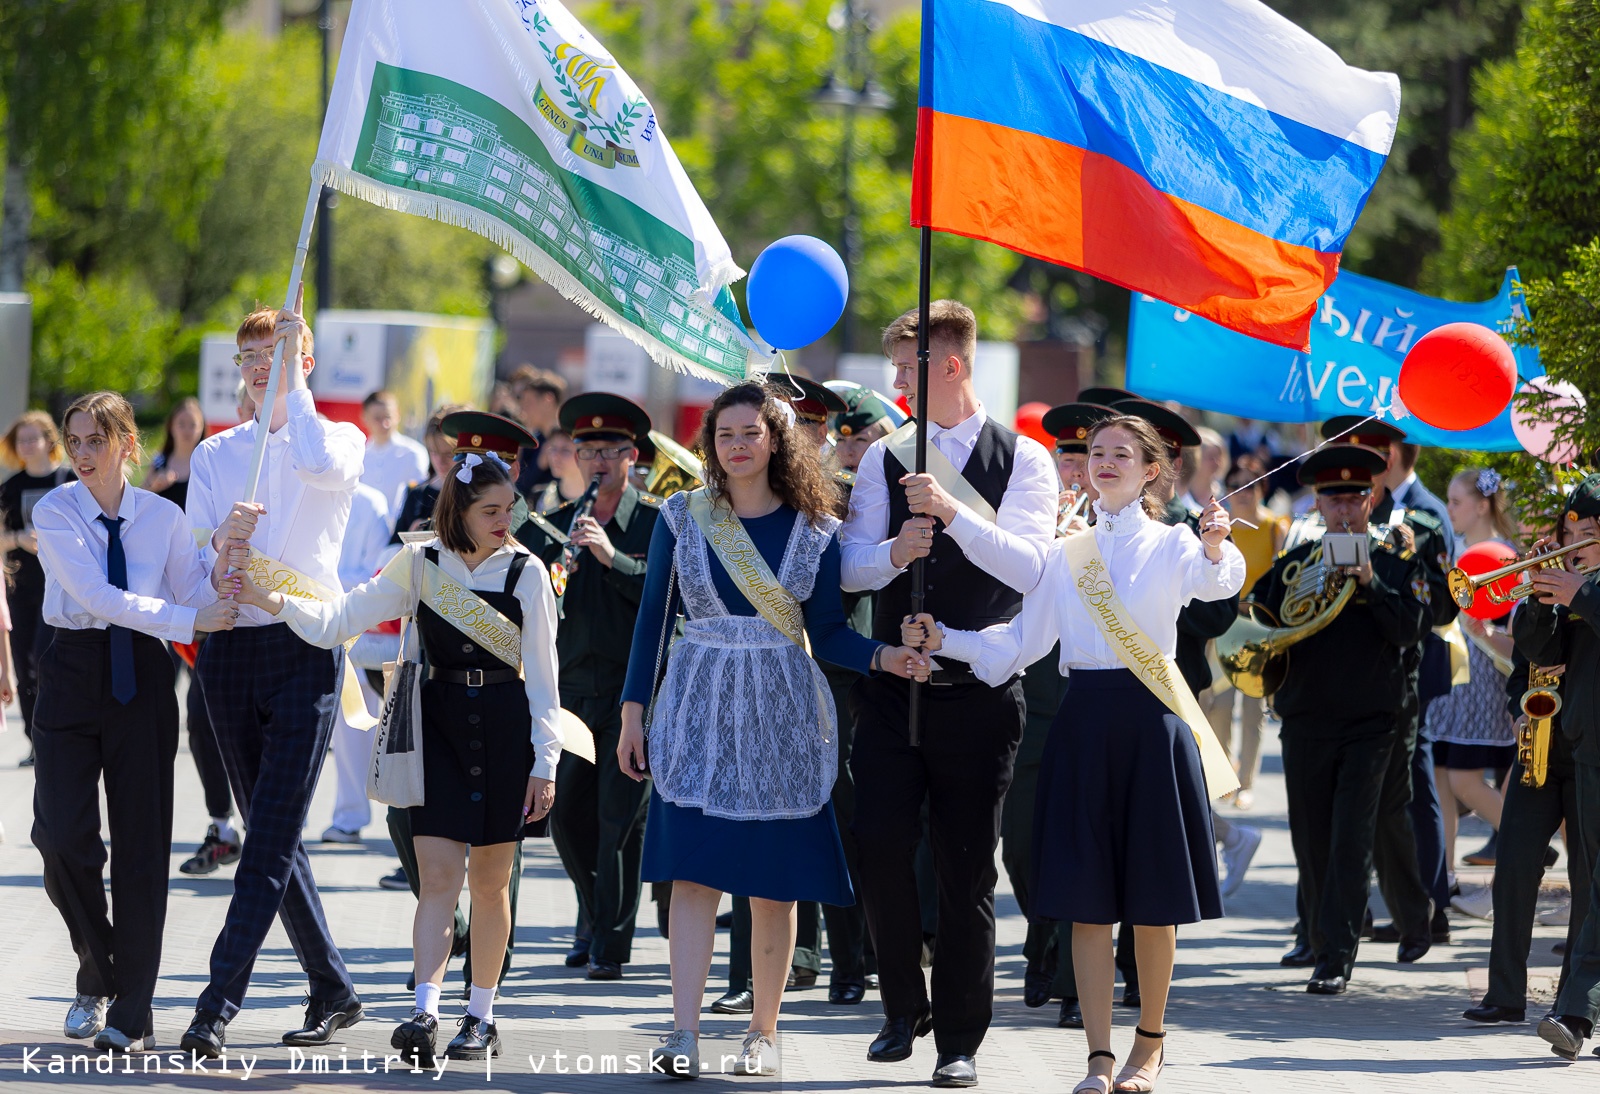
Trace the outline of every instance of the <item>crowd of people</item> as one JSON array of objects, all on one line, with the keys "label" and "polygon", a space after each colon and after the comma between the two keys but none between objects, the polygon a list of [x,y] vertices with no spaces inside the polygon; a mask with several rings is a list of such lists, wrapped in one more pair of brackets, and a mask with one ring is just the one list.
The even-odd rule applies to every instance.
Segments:
[{"label": "crowd of people", "polygon": [[[379,799],[401,867],[379,884],[414,893],[412,1011],[390,1044],[418,1064],[499,1054],[494,998],[511,964],[524,839],[550,837],[578,898],[569,966],[600,982],[625,977],[647,884],[671,952],[671,1026],[650,1067],[686,1079],[700,1074],[699,1021],[719,925],[731,928],[728,989],[709,1009],[749,1017],[737,1070],[776,1075],[782,995],[829,972],[828,1002],[849,1007],[877,989],[885,1018],[868,1058],[901,1062],[932,1032],[935,1087],[972,1086],[994,1003],[996,848],[1028,923],[1024,1002],[1084,1031],[1089,1052],[1080,1094],[1152,1090],[1160,1074],[1179,926],[1221,917],[1262,839],[1249,816],[1269,718],[1279,727],[1297,879],[1295,942],[1281,963],[1309,969],[1308,993],[1344,994],[1364,939],[1392,943],[1405,964],[1450,938],[1447,909],[1494,920],[1489,991],[1468,1020],[1525,1021],[1529,948],[1541,880],[1562,832],[1572,893],[1559,999],[1537,1030],[1560,1056],[1575,1059],[1600,1012],[1600,692],[1600,593],[1583,572],[1600,561],[1600,473],[1571,492],[1551,533],[1520,527],[1493,470],[1462,470],[1440,503],[1416,477],[1417,448],[1379,419],[1333,419],[1303,457],[1253,421],[1224,437],[1179,408],[1096,387],[1044,416],[1055,451],[991,418],[974,389],[975,318],[957,301],[931,307],[926,408],[916,403],[918,313],[899,316],[882,335],[898,389],[927,424],[927,472],[915,472],[915,432],[885,394],[781,374],[727,388],[706,412],[688,465],[637,404],[525,366],[511,377],[497,413],[443,405],[412,440],[391,392],[371,393],[359,428],[319,417],[306,381],[315,364],[313,334],[296,312],[252,312],[238,328],[241,424],[211,436],[193,399],[173,408],[159,453],[145,460],[131,405],[115,392],[85,394],[56,421],[30,410],[0,440],[14,473],[0,487],[6,574],[0,699],[19,703],[36,782],[34,839],[79,964],[64,1032],[113,1052],[152,1050],[180,720],[203,788],[208,826],[184,874],[235,866],[231,904],[181,1048],[220,1056],[271,923],[282,920],[308,980],[306,1016],[284,1044],[323,1045],[363,1017],[362,999],[325,919],[301,828],[330,747],[337,790],[325,843],[360,843]],[[1508,620],[1459,614],[1450,571],[1460,547],[1567,547],[1563,565],[1535,567]],[[1458,817],[1470,810],[1497,834],[1466,861],[1497,864],[1492,890],[1464,892],[1454,876]],[[462,954],[466,1014],[441,1046],[445,970]],[[1121,1070],[1113,1046],[1114,981],[1139,1015]],[[113,844],[108,907],[98,796],[103,783]],[[1524,700],[1542,688],[1563,695],[1555,719]],[[1374,874],[1392,923],[1374,924],[1367,904]],[[674,460],[678,489],[646,490]],[[177,674],[189,675],[186,720],[178,713]],[[267,391],[276,345],[283,344],[282,380]]]}]

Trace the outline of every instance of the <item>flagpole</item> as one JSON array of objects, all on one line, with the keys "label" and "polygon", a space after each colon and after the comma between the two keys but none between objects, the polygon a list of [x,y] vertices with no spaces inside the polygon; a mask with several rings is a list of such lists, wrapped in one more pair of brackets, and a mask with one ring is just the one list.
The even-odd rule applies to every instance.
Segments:
[{"label": "flagpole", "polygon": [[[931,228],[921,227],[917,342],[916,421],[914,474],[926,474],[926,457],[928,410],[928,372],[930,352],[929,328],[931,265]],[[908,699],[908,742],[913,747],[920,746],[922,684],[912,679]],[[925,559],[920,556],[912,561],[911,614],[923,613],[926,594]]]},{"label": "flagpole", "polygon": [[[282,376],[285,340],[277,340],[275,346],[264,399],[257,413],[258,427],[246,482],[245,501],[255,502],[279,384]],[[313,181],[309,190],[293,262],[283,310],[287,312],[293,309],[303,281],[303,274],[308,252],[311,233],[318,209],[322,188],[320,181]]]}]

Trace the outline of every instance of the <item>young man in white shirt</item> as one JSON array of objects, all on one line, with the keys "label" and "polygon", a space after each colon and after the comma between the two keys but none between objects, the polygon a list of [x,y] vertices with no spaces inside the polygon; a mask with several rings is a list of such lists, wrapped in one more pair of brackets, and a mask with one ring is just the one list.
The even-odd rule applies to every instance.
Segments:
[{"label": "young man in white shirt", "polygon": [[362,422],[368,436],[364,456],[361,482],[378,490],[386,500],[386,512],[393,532],[393,524],[408,487],[429,478],[430,465],[426,447],[398,430],[399,416],[398,401],[393,392],[381,389],[369,394],[362,403]]},{"label": "young man in white shirt", "polygon": [[[856,786],[855,832],[860,849],[861,891],[874,942],[886,1021],[868,1056],[884,1062],[909,1058],[916,1038],[933,1029],[938,1054],[934,1085],[972,1085],[976,1080],[975,1055],[990,1023],[993,1001],[995,856],[1003,801],[1023,728],[1023,700],[1019,677],[991,689],[963,666],[946,661],[923,689],[921,744],[908,743],[908,682],[873,675],[856,683],[849,698],[855,725],[851,768]],[[977,399],[972,379],[977,327],[972,311],[956,301],[935,301],[931,307],[928,400],[928,474],[911,474],[914,460],[894,435],[871,446],[861,460],[851,499],[851,515],[841,532],[843,589],[853,592],[876,590],[874,638],[897,641],[901,618],[910,612],[911,562],[925,556],[929,610],[943,622],[959,615],[972,630],[1013,618],[1040,579],[1054,535],[1059,482],[1052,456],[1039,444],[990,419]],[[931,1005],[923,983],[921,915],[912,863],[925,799],[940,897]],[[916,414],[917,314],[914,309],[884,331],[884,349]]]},{"label": "young man in white shirt", "polygon": [[[280,918],[310,980],[305,1027],[283,1035],[285,1044],[325,1044],[337,1029],[360,1019],[362,1006],[329,931],[300,834],[306,811],[326,754],[339,704],[340,653],[314,648],[266,612],[242,607],[237,628],[204,645],[196,666],[220,748],[247,830],[224,928],[212,949],[210,981],[198,999],[195,1018],[180,1042],[184,1050],[215,1058],[225,1046],[225,1026],[240,1010],[254,962],[274,921]],[[258,409],[264,406],[275,341],[284,340],[282,376],[269,423],[252,419],[204,441],[193,455],[187,511],[191,526],[209,532],[208,552],[230,552],[230,563],[245,547],[294,572],[292,583],[338,595],[340,550],[362,466],[364,439],[355,426],[319,419],[306,380],[314,364],[311,334],[297,310],[291,314],[262,309],[247,316],[237,332],[238,363]],[[262,428],[268,432],[255,501],[245,501],[253,451]]]}]

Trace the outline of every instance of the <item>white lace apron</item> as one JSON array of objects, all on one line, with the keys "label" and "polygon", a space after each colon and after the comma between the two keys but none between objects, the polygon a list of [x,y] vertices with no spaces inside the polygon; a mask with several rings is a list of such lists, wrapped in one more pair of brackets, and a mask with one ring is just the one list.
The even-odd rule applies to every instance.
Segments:
[{"label": "white lace apron", "polygon": [[[794,819],[815,815],[828,801],[837,775],[836,713],[831,694],[814,659],[761,616],[730,615],[712,583],[712,567],[721,567],[687,508],[687,493],[670,497],[661,511],[677,539],[674,561],[687,615],[683,637],[673,645],[648,728],[649,762],[657,793],[671,804],[700,809],[705,815],[738,820]],[[820,558],[839,522],[829,516],[819,528],[798,518],[775,576],[800,602],[812,594]]]}]

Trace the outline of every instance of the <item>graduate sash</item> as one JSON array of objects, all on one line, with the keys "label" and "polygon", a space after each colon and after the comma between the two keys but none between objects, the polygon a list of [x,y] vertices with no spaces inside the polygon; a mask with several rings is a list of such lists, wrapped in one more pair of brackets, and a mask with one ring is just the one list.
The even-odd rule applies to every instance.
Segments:
[{"label": "graduate sash", "polygon": [[1058,541],[1072,571],[1074,587],[1087,612],[1120,660],[1169,710],[1185,722],[1195,736],[1210,796],[1218,799],[1241,786],[1229,758],[1210,729],[1205,713],[1172,661],[1138,627],[1119,599],[1092,533],[1080,533]]},{"label": "graduate sash", "polygon": [[[950,496],[973,511],[984,520],[992,523],[996,518],[996,511],[938,448],[930,442],[926,447],[926,470]],[[916,420],[909,420],[885,440],[886,448],[905,468],[915,468],[915,448]]]},{"label": "graduate sash", "polygon": [[799,601],[776,578],[730,506],[712,503],[704,488],[691,492],[688,502],[688,510],[708,542],[713,553],[740,590],[759,614],[799,647],[806,649],[803,609]]},{"label": "graduate sash", "polygon": [[[251,581],[259,588],[303,599],[331,602],[337,600],[340,595],[314,579],[290,566],[271,558],[252,545],[247,568]],[[369,711],[358,680],[349,661],[349,652],[356,639],[344,643],[345,658],[340,673],[340,707],[345,720],[354,728],[365,731],[374,728],[379,722]]]}]

